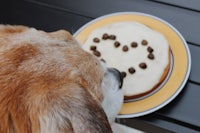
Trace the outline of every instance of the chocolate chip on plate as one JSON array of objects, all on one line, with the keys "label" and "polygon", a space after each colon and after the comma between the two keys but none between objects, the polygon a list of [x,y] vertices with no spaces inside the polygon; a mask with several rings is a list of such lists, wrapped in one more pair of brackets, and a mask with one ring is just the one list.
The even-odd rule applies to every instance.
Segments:
[{"label": "chocolate chip on plate", "polygon": [[120,46],[120,42],[116,41],[115,43],[114,41],[114,45],[116,48]]},{"label": "chocolate chip on plate", "polygon": [[140,68],[144,69],[148,68],[147,67],[146,63],[140,63],[139,66]]},{"label": "chocolate chip on plate", "polygon": [[128,50],[128,46],[126,45],[124,46],[123,46],[122,50],[125,52],[129,51]]},{"label": "chocolate chip on plate", "polygon": [[95,56],[100,57],[101,55],[102,54],[98,51],[97,50],[93,51],[93,53]]},{"label": "chocolate chip on plate", "polygon": [[132,42],[131,45],[131,47],[136,48],[138,46],[137,42]]},{"label": "chocolate chip on plate", "polygon": [[136,72],[136,70],[132,67],[131,66],[128,70],[130,74],[132,74]]},{"label": "chocolate chip on plate", "polygon": [[109,37],[110,36],[106,33],[104,33],[102,37],[103,40],[107,40]]},{"label": "chocolate chip on plate", "polygon": [[148,52],[151,53],[154,51],[152,47],[149,46],[147,49]]},{"label": "chocolate chip on plate", "polygon": [[98,43],[100,42],[100,39],[96,37],[93,39],[93,42]]},{"label": "chocolate chip on plate", "polygon": [[109,39],[114,40],[116,39],[116,36],[115,35],[111,35],[110,34]]},{"label": "chocolate chip on plate", "polygon": [[141,44],[145,46],[148,44],[147,40],[142,40]]},{"label": "chocolate chip on plate", "polygon": [[149,53],[148,56],[149,59],[153,60],[155,58],[154,55],[155,54]]},{"label": "chocolate chip on plate", "polygon": [[127,72],[122,71],[124,72],[121,72],[122,77],[125,78],[127,74],[125,73]]},{"label": "chocolate chip on plate", "polygon": [[90,45],[90,50],[95,51],[96,50],[96,46],[92,45],[91,47]]}]

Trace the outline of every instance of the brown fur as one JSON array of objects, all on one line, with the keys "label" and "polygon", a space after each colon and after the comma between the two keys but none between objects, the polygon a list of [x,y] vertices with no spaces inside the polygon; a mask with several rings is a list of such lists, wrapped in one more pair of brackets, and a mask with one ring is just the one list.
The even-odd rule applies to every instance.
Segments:
[{"label": "brown fur", "polygon": [[82,50],[76,43],[68,32],[63,30],[51,33],[49,33],[22,26],[8,26],[0,25],[0,133],[40,133],[43,128],[49,123],[57,128],[60,133],[86,132],[89,131],[92,133],[108,133],[112,132],[105,114],[101,106],[100,106],[102,99],[101,81],[103,77],[103,71],[99,63],[96,58]]}]

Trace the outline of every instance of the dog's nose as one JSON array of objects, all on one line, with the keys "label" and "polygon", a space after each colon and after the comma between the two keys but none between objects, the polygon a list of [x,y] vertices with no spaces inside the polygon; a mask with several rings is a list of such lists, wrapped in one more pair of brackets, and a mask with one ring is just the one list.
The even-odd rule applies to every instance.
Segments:
[{"label": "dog's nose", "polygon": [[120,71],[115,68],[109,68],[108,70],[114,74],[117,78],[117,79],[119,82],[119,88],[121,89],[123,85],[123,77]]}]

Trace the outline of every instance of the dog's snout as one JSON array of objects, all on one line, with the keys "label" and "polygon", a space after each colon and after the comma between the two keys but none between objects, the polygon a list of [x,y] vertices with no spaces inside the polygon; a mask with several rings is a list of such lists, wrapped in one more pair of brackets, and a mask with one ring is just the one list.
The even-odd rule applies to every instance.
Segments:
[{"label": "dog's snout", "polygon": [[108,70],[114,74],[119,82],[119,88],[121,89],[123,85],[123,77],[120,71],[115,68],[109,68]]}]

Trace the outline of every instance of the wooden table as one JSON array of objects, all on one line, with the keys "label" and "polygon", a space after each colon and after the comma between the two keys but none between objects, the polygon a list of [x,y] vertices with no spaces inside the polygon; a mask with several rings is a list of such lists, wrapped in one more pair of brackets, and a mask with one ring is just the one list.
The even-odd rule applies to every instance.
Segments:
[{"label": "wooden table", "polygon": [[188,81],[182,92],[169,104],[163,108],[153,113],[140,117],[120,120],[120,122],[129,126],[148,132],[169,132],[192,133],[200,132],[200,69],[200,5],[200,1],[196,0],[95,0],[78,0],[74,1],[66,0],[20,0],[16,1],[8,0],[1,0],[0,5],[0,23],[9,24],[21,24],[30,26],[47,31],[52,31],[60,29],[64,29],[68,30],[72,33],[76,32],[80,27],[93,19],[106,14],[115,12],[128,11],[139,12],[151,14],[167,21],[180,31],[188,43],[192,59],[191,73]]}]

